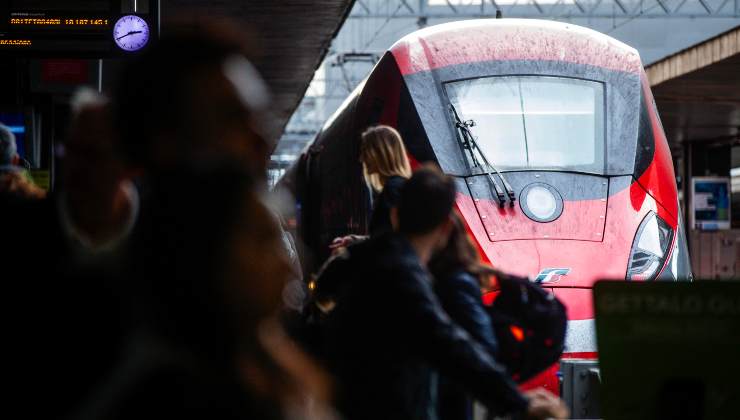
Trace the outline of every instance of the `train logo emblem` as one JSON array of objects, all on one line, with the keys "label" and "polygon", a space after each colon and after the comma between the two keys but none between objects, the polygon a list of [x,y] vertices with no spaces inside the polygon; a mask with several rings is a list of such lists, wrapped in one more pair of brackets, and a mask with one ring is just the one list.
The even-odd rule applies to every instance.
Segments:
[{"label": "train logo emblem", "polygon": [[566,275],[570,272],[570,268],[543,268],[534,280],[534,282],[538,284],[549,283],[553,283],[559,281],[561,277]]}]

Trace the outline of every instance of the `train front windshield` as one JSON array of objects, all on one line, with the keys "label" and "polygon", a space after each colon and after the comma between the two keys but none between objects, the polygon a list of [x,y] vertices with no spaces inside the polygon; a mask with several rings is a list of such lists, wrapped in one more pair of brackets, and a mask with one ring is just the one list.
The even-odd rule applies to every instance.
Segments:
[{"label": "train front windshield", "polygon": [[463,120],[472,120],[476,123],[471,129],[480,148],[499,170],[564,170],[601,174],[605,172],[604,84],[588,80],[541,76],[497,76],[445,83],[445,89],[451,102]]}]

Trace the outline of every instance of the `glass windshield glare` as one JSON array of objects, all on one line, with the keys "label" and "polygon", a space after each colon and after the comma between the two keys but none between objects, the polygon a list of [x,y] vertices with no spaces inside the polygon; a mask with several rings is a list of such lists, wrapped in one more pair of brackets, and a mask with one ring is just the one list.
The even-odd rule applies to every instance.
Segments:
[{"label": "glass windshield glare", "polygon": [[499,76],[445,83],[445,88],[449,98],[463,120],[474,120],[475,125],[472,129],[481,149],[499,170],[530,169],[568,170],[602,174],[604,170],[604,88],[602,83],[578,79],[544,76]]}]

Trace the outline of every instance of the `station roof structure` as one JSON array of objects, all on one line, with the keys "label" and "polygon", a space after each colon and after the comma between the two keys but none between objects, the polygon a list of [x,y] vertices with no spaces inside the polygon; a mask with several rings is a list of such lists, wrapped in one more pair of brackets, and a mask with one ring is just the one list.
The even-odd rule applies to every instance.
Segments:
[{"label": "station roof structure", "polygon": [[674,147],[681,143],[694,141],[711,142],[740,142],[740,51],[740,25],[735,28],[662,59],[648,66],[646,70],[669,142]]},{"label": "station roof structure", "polygon": [[214,18],[223,17],[235,20],[237,24],[242,24],[257,37],[258,56],[254,63],[267,82],[273,95],[273,107],[277,128],[280,132],[298,105],[310,83],[316,70],[321,63],[334,37],[346,18],[355,0],[161,0],[161,15],[165,31],[167,19],[183,13],[188,14],[200,14]]}]

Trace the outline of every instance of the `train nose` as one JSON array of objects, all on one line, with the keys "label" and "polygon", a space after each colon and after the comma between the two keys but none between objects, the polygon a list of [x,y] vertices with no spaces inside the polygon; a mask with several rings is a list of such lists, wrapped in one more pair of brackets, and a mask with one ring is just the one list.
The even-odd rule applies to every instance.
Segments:
[{"label": "train nose", "polygon": [[[518,196],[518,205],[500,207],[489,178],[481,176],[470,177],[467,181],[467,186],[476,208],[479,217],[491,242],[518,240],[573,240],[602,242],[608,202],[608,178],[594,175],[552,172],[529,172],[511,172],[504,174]],[[547,182],[542,182],[546,175]]]}]

